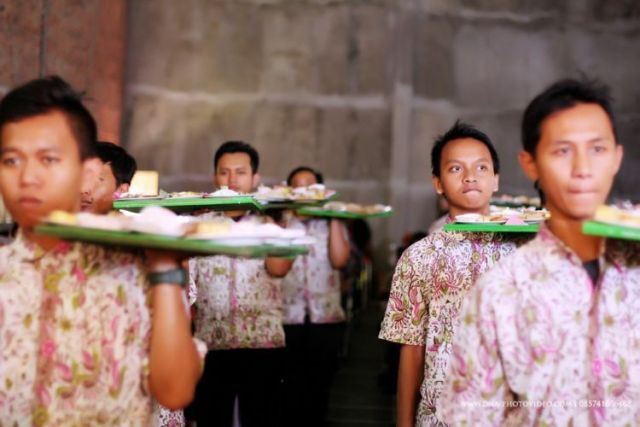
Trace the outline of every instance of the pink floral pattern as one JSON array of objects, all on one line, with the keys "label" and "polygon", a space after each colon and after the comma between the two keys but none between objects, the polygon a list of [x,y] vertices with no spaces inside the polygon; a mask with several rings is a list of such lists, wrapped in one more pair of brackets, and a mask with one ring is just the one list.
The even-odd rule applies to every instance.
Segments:
[{"label": "pink floral pattern", "polygon": [[147,356],[149,348],[150,315],[144,276],[139,256],[82,243],[62,243],[52,250],[45,252],[19,235],[14,242],[0,249],[0,424],[46,426],[99,424],[110,425],[144,425],[150,423],[151,399],[146,390],[148,367]]},{"label": "pink floral pattern", "polygon": [[436,415],[436,404],[444,381],[451,354],[451,342],[460,304],[478,276],[501,259],[514,251],[518,242],[522,242],[526,238],[492,233],[460,233],[440,231],[430,235],[408,248],[402,255],[396,267],[389,299],[379,338],[389,341],[411,345],[425,345],[424,379],[421,388],[421,399],[417,410],[416,425],[425,426],[443,426]]},{"label": "pink floral pattern", "polygon": [[233,257],[219,255],[215,256],[191,258],[189,262],[189,271],[191,286],[197,289],[195,323],[196,329],[195,336],[206,343],[210,350],[250,348],[270,348],[285,347],[284,330],[282,324],[282,306],[281,279],[272,278],[266,271],[264,259]]},{"label": "pink floral pattern", "polygon": [[454,362],[442,397],[439,401],[439,411],[443,420],[453,425],[584,426],[588,425],[607,426],[640,425],[640,286],[640,243],[610,240],[600,261],[601,276],[595,287],[577,255],[543,226],[536,239],[518,250],[480,278],[461,309],[461,323],[454,340]]},{"label": "pink floral pattern", "polygon": [[303,324],[307,313],[312,323],[333,323],[345,321],[345,314],[341,305],[340,276],[338,271],[332,268],[329,256],[329,233],[330,229],[328,220],[311,219],[302,221],[293,219],[288,228],[295,228],[304,229],[307,235],[316,239],[315,244],[309,247],[309,254],[297,257],[288,275],[284,278],[282,283],[284,299],[284,324]]}]

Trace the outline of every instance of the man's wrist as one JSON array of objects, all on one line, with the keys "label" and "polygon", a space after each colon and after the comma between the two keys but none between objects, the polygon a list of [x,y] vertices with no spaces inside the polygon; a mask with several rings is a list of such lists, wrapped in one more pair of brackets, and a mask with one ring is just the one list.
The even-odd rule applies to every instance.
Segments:
[{"label": "man's wrist", "polygon": [[166,269],[155,271],[151,271],[147,273],[147,280],[150,285],[153,286],[161,284],[173,284],[182,286],[186,286],[188,282],[187,272],[182,268],[176,266],[171,269]]}]

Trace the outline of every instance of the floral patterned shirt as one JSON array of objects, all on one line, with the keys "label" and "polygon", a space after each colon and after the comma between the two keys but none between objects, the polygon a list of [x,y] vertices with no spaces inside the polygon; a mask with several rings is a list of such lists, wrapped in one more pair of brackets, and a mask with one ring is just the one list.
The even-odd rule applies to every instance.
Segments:
[{"label": "floral patterned shirt", "polygon": [[219,255],[215,256],[190,258],[189,265],[190,286],[196,290],[195,336],[208,344],[209,350],[251,348],[276,348],[285,346],[284,330],[282,324],[282,306],[281,279],[271,277],[265,267],[265,260]]},{"label": "floral patterned shirt", "polygon": [[293,264],[292,269],[284,279],[282,283],[284,299],[284,324],[303,324],[308,313],[310,323],[337,323],[345,320],[345,314],[341,305],[340,273],[332,267],[329,256],[329,238],[330,226],[329,221],[321,219],[311,219],[302,221],[294,219],[288,227],[304,229],[308,236],[315,238],[315,243],[310,247],[307,255],[297,257]]},{"label": "floral patterned shirt", "polygon": [[451,353],[451,342],[459,308],[462,300],[473,285],[476,278],[499,260],[515,250],[517,241],[522,241],[525,237],[505,234],[444,232],[439,231],[410,246],[402,255],[396,267],[389,299],[379,338],[402,344],[425,346],[424,379],[421,386],[421,397],[416,416],[416,425],[425,426],[443,425],[436,416],[436,402],[445,379]]},{"label": "floral patterned shirt", "polygon": [[599,281],[594,285],[577,255],[543,226],[537,237],[480,278],[461,309],[461,322],[454,341],[454,357],[447,383],[439,403],[442,419],[454,425],[583,426],[591,425],[622,426],[640,425],[640,243],[609,240],[600,259]]},{"label": "floral patterned shirt", "polygon": [[151,399],[146,390],[148,367],[149,336],[151,324],[146,285],[139,257],[133,254],[80,243],[61,243],[48,252],[26,240],[19,234],[14,242],[0,249],[0,425],[9,426],[33,425],[38,426],[103,425],[134,426],[149,425],[151,412]]}]

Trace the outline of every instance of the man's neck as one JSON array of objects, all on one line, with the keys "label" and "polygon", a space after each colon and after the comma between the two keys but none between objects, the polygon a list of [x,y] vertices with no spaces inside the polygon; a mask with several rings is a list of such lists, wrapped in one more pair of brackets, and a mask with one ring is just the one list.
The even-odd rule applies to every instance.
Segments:
[{"label": "man's neck", "polygon": [[566,245],[575,252],[580,259],[584,262],[595,260],[601,255],[604,241],[602,237],[586,235],[582,233],[582,221],[563,217],[561,215],[551,212],[551,218],[547,221],[547,225],[553,234]]},{"label": "man's neck", "polygon": [[23,236],[26,240],[36,244],[45,250],[49,250],[53,248],[62,241],[58,238],[51,236],[40,234],[35,233],[33,227],[21,227],[21,232]]}]

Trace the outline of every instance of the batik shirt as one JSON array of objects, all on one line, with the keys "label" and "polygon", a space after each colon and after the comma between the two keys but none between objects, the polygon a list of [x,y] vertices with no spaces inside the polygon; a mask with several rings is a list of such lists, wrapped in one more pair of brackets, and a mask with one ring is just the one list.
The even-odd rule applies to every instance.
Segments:
[{"label": "batik shirt", "polygon": [[329,256],[329,242],[330,224],[328,220],[311,219],[303,221],[294,219],[288,228],[304,229],[308,237],[315,238],[315,243],[309,247],[309,254],[302,256],[298,256],[294,262],[291,270],[283,280],[284,310],[284,324],[303,324],[307,314],[311,323],[333,323],[345,321],[345,314],[341,306],[340,273],[332,267]]},{"label": "batik shirt", "polygon": [[421,397],[416,416],[416,425],[423,426],[443,425],[436,415],[436,403],[446,376],[447,367],[451,356],[451,343],[458,312],[461,302],[480,274],[515,250],[517,241],[522,241],[524,237],[518,236],[517,240],[512,235],[485,233],[464,233],[440,231],[426,237],[405,250],[397,264],[392,283],[391,291],[379,338],[389,341],[404,344],[425,346],[424,379],[420,388]]},{"label": "batik shirt", "polygon": [[150,421],[151,401],[147,388],[149,337],[151,323],[145,282],[139,258],[132,254],[81,243],[61,243],[51,250],[45,251],[18,235],[14,242],[0,249],[0,426],[46,426],[101,425],[136,426],[148,425]]},{"label": "batik shirt", "polygon": [[578,256],[543,226],[537,237],[480,278],[461,310],[461,322],[454,341],[454,356],[449,377],[442,397],[439,402],[441,417],[452,425],[585,426],[591,425],[614,426],[640,426],[640,243],[609,240],[600,259],[600,278],[594,285]]},{"label": "batik shirt", "polygon": [[[210,350],[253,348],[279,348],[285,345],[284,330],[282,324],[282,298],[281,279],[270,276],[266,269],[264,259],[217,255],[213,256],[190,258],[189,263],[190,289],[190,298],[195,297],[195,336],[206,343]],[[255,217],[248,217],[244,220],[260,221]]]}]

